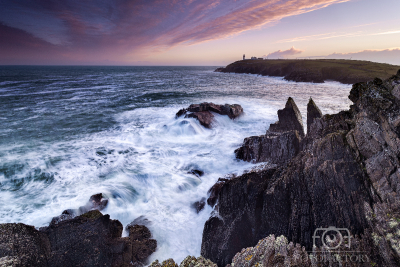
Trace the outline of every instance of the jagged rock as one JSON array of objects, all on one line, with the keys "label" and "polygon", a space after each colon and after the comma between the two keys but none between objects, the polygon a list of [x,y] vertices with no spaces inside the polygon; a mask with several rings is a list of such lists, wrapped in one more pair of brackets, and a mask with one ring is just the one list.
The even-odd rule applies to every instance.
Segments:
[{"label": "jagged rock", "polygon": [[201,256],[197,258],[193,256],[188,256],[183,260],[179,266],[180,267],[217,267],[217,265],[211,261]]},{"label": "jagged rock", "polygon": [[315,119],[320,118],[322,117],[322,113],[320,109],[317,106],[311,97],[307,105],[307,135],[309,135],[310,134],[311,126]]},{"label": "jagged rock", "polygon": [[0,264],[6,266],[47,266],[51,251],[49,241],[47,237],[44,233],[37,231],[34,227],[20,223],[17,224],[11,223],[0,224]]},{"label": "jagged rock", "polygon": [[230,105],[231,104],[219,105],[212,103],[205,102],[200,104],[194,104],[190,105],[187,109],[180,109],[176,115],[176,118],[185,115],[185,118],[195,118],[199,120],[200,124],[207,128],[211,128],[214,116],[211,112],[214,112],[221,115],[227,115],[229,118],[234,119],[239,116],[243,113],[243,109],[240,105],[236,104]]},{"label": "jagged rock", "polygon": [[0,224],[0,262],[6,266],[120,266],[142,266],[149,255],[155,251],[157,242],[154,240],[150,239],[151,235],[149,230],[144,226],[134,226],[129,229],[129,237],[121,238],[122,230],[122,226],[120,222],[116,220],[110,220],[109,215],[103,215],[97,210],[93,210],[69,220],[64,221],[51,225],[40,231],[38,231],[32,226],[21,224]]},{"label": "jagged rock", "polygon": [[196,211],[198,213],[202,210],[203,210],[205,206],[205,202],[206,200],[207,199],[203,198],[199,201],[197,201],[192,204],[192,206]]},{"label": "jagged rock", "polygon": [[191,170],[187,173],[191,174],[196,175],[194,176],[200,177],[204,175],[204,172],[200,170],[194,169]]},{"label": "jagged rock", "polygon": [[305,247],[308,251],[312,249],[313,241],[312,237],[315,229],[333,226],[348,229],[355,238],[356,244],[355,249],[366,252],[371,262],[362,265],[346,264],[342,266],[400,266],[400,233],[399,229],[400,215],[400,101],[396,95],[396,87],[400,82],[400,77],[394,76],[384,81],[377,79],[367,83],[354,84],[349,96],[353,104],[350,110],[313,119],[308,136],[302,140],[301,151],[286,164],[278,166],[274,172],[266,176],[265,169],[246,174],[219,185],[217,196],[218,208],[204,226],[201,255],[222,266],[228,264],[235,253],[246,247],[255,246],[259,240],[271,234],[285,236],[289,241]]},{"label": "jagged rock", "polygon": [[151,267],[178,267],[178,266],[174,261],[173,259],[169,259],[165,260],[160,264],[158,260],[156,260],[148,266]]},{"label": "jagged rock", "polygon": [[198,120],[202,126],[206,127],[207,128],[211,128],[214,117],[214,116],[211,112],[207,111],[200,111],[202,112],[198,112],[190,113],[185,115],[185,118],[194,118]]},{"label": "jagged rock", "polygon": [[136,218],[124,228],[129,232],[129,228],[134,226],[137,225],[142,225],[147,226],[151,224],[152,222],[146,218],[146,217],[142,215],[143,216],[140,216]]},{"label": "jagged rock", "polygon": [[299,153],[300,147],[300,137],[297,131],[288,131],[290,132],[278,133],[267,133],[266,135],[249,137],[244,139],[243,145],[239,148],[235,150],[236,158],[246,161],[257,163],[260,162],[268,162],[276,164],[282,164],[286,162],[292,158]]},{"label": "jagged rock", "polygon": [[228,267],[234,266],[263,267],[294,266],[311,266],[311,262],[309,256],[304,247],[302,247],[298,244],[295,245],[291,242],[289,243],[285,236],[280,236],[275,238],[274,234],[267,237],[259,241],[256,246],[243,249],[241,252],[236,254],[233,259],[232,264],[225,266]]},{"label": "jagged rock", "polygon": [[292,98],[288,98],[285,108],[282,110],[278,110],[279,121],[273,124],[271,124],[269,129],[265,135],[248,137],[244,139],[243,145],[235,151],[236,158],[246,161],[257,163],[260,162],[267,162],[275,164],[284,164],[298,154],[300,150],[300,146],[301,138],[304,137],[304,132],[301,114]]},{"label": "jagged rock", "polygon": [[91,210],[97,210],[101,211],[102,210],[106,207],[108,203],[108,199],[104,199],[102,193],[92,195],[86,205],[84,206],[79,207],[79,209],[72,209],[64,210],[60,216],[53,217],[50,223],[50,225],[54,225],[59,223],[63,221],[72,219]]},{"label": "jagged rock", "polygon": [[279,120],[275,123],[270,125],[269,131],[272,132],[284,132],[288,131],[297,130],[300,136],[304,138],[304,130],[301,113],[300,112],[297,106],[294,101],[290,96],[287,101],[284,109],[280,110],[278,110],[278,116]]},{"label": "jagged rock", "polygon": [[134,225],[128,227],[129,233],[129,238],[131,243],[132,249],[132,262],[145,263],[146,259],[156,250],[157,245],[157,241],[151,238],[151,232],[146,226],[142,225]]},{"label": "jagged rock", "polygon": [[[180,263],[179,267],[217,267],[217,265],[209,260],[204,258],[201,256],[197,258],[193,256],[188,256]],[[178,267],[178,263],[177,265],[172,258],[164,261],[160,264],[158,260],[155,260],[151,265],[150,263],[149,267]]]},{"label": "jagged rock", "polygon": [[219,178],[217,182],[210,188],[208,192],[209,196],[207,200],[207,204],[213,207],[216,203],[217,201],[218,195],[224,183],[225,182],[229,180],[227,179]]},{"label": "jagged rock", "polygon": [[235,254],[245,247],[253,246],[259,239],[265,237],[256,229],[262,219],[261,217],[263,194],[276,169],[272,168],[259,171],[249,172],[241,176],[224,181],[219,189],[217,196],[218,206],[218,214],[210,218],[205,224],[203,234],[201,250],[201,255],[206,258],[214,262],[220,266],[224,266],[229,263]]},{"label": "jagged rock", "polygon": [[100,193],[91,196],[87,204],[84,206],[79,207],[79,213],[82,214],[87,212],[91,210],[97,210],[101,211],[106,207],[108,203],[108,199],[104,199],[102,193]]}]

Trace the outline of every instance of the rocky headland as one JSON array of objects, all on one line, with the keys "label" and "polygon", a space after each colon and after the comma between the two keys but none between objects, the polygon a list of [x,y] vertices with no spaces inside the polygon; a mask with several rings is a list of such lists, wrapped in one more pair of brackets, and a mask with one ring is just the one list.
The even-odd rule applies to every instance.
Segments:
[{"label": "rocky headland", "polygon": [[305,82],[322,83],[328,80],[336,81],[347,84],[353,84],[359,82],[367,82],[377,77],[384,80],[388,78],[400,68],[400,66],[371,62],[367,61],[349,60],[318,59],[312,60],[301,59],[295,60],[272,60],[274,59],[262,60],[258,59],[256,60],[243,60],[232,63],[223,68],[219,68],[215,70],[216,72],[256,74],[268,76],[284,77],[286,80],[298,82]]}]

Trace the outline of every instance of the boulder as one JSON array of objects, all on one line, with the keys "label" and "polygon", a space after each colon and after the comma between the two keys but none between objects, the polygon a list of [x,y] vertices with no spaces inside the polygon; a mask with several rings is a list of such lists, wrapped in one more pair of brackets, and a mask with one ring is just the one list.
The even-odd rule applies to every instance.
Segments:
[{"label": "boulder", "polygon": [[[193,256],[188,256],[180,263],[179,267],[217,267],[217,265],[211,261],[207,259],[206,259],[201,256],[197,258]],[[178,267],[178,263],[177,265],[172,258],[164,261],[160,264],[158,260],[155,260],[151,265],[150,263],[149,267]]]},{"label": "boulder", "polygon": [[198,213],[202,210],[204,209],[205,205],[206,198],[202,198],[202,199],[193,203],[192,206],[196,212],[197,213]]},{"label": "boulder", "polygon": [[134,225],[128,227],[129,233],[129,239],[131,244],[132,250],[132,257],[131,259],[133,263],[145,263],[147,258],[156,250],[157,246],[157,241],[151,238],[151,233],[149,229],[143,225]]},{"label": "boulder", "polygon": [[64,210],[60,216],[53,217],[50,223],[50,225],[54,225],[59,223],[63,221],[72,219],[91,210],[97,210],[101,211],[102,210],[106,207],[108,203],[108,199],[103,198],[103,197],[102,193],[97,193],[99,194],[92,195],[86,205],[84,206],[79,207],[79,209],[70,209]]},{"label": "boulder", "polygon": [[191,104],[188,108],[179,110],[176,115],[176,118],[185,115],[185,118],[196,118],[203,126],[207,128],[211,128],[214,116],[212,112],[222,115],[227,115],[231,119],[235,119],[243,113],[243,109],[240,105],[236,104],[230,105],[231,104],[220,105],[216,105],[218,104],[204,102],[200,104]]},{"label": "boulder", "polygon": [[129,228],[134,226],[135,225],[141,225],[148,226],[152,224],[153,223],[144,216],[142,215],[136,218],[124,228],[129,232]]},{"label": "boulder", "polygon": [[185,115],[185,118],[193,118],[197,119],[200,123],[200,124],[206,128],[211,128],[214,117],[214,116],[211,112],[207,111],[200,111],[202,112],[198,112],[190,113]]},{"label": "boulder", "polygon": [[187,173],[191,174],[196,175],[194,176],[200,177],[204,175],[204,172],[200,170],[194,169],[192,169]]},{"label": "boulder", "polygon": [[172,258],[170,259],[165,260],[160,264],[158,260],[156,260],[148,266],[151,267],[178,267],[178,263],[177,265]]},{"label": "boulder", "polygon": [[317,106],[311,97],[307,105],[307,135],[311,134],[310,133],[312,123],[316,120],[314,119],[320,118],[322,117],[322,113],[320,109]]},{"label": "boulder", "polygon": [[304,130],[301,113],[300,112],[297,106],[294,101],[290,96],[287,101],[284,109],[280,110],[278,110],[278,116],[279,120],[275,123],[270,125],[269,131],[272,132],[284,132],[288,131],[297,130],[300,136],[300,137],[304,137]]},{"label": "boulder", "polygon": [[228,264],[226,267],[238,266],[259,267],[269,267],[292,266],[300,266],[304,267],[311,266],[311,261],[308,254],[303,247],[298,244],[289,243],[287,239],[283,235],[275,238],[274,234],[260,240],[256,246],[247,248],[236,254],[232,260],[232,264]]},{"label": "boulder", "polygon": [[0,224],[0,262],[6,266],[127,266],[143,266],[148,256],[155,251],[157,244],[156,240],[150,239],[151,235],[150,231],[144,226],[140,226],[136,225],[129,228],[129,237],[121,237],[123,228],[121,223],[116,220],[111,220],[109,215],[103,215],[97,210],[93,210],[74,218],[50,225],[42,230],[38,231],[32,226],[21,224]]}]

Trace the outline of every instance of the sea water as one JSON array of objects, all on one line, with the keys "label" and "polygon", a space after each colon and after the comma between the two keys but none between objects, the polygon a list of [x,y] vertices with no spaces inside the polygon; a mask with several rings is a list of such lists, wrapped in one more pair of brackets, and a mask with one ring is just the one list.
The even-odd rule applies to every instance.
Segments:
[{"label": "sea water", "polygon": [[[242,74],[214,73],[215,67],[101,67],[55,66],[0,66],[0,223],[19,222],[40,227],[48,225],[53,216],[60,215],[63,210],[84,205],[92,194],[103,193],[110,201],[103,214],[110,214],[112,219],[118,219],[124,226],[142,215],[150,222],[148,226],[158,243],[157,250],[149,260],[172,258],[179,263],[187,255],[199,256],[204,224],[213,209],[207,205],[198,215],[192,206],[194,202],[206,197],[209,189],[219,178],[231,174],[239,175],[255,165],[235,159],[234,150],[238,148],[245,137],[264,134],[271,123],[277,121],[277,110],[283,108],[288,97],[293,97],[303,115],[303,121],[306,126],[306,105],[311,96],[324,114],[333,113],[349,108],[350,102],[347,97],[352,86],[333,82],[321,84],[287,82],[281,78]],[[203,128],[194,118],[174,118],[177,111],[192,104],[203,102],[239,104],[244,108],[244,115],[232,121],[226,116],[215,115],[215,122],[212,129]],[[204,176],[198,177],[189,173],[193,169],[204,171]]]}]

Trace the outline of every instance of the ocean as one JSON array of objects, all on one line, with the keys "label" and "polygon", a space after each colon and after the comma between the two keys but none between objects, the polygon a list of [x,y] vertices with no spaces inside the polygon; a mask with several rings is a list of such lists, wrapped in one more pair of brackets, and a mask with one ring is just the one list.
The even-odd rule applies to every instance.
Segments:
[{"label": "ocean", "polygon": [[[204,224],[213,209],[207,206],[198,215],[191,204],[205,197],[209,189],[219,178],[231,174],[239,175],[255,165],[251,163],[235,160],[234,150],[239,147],[245,137],[264,134],[270,123],[277,121],[277,110],[283,108],[288,97],[293,97],[301,112],[306,127],[306,105],[311,96],[323,113],[334,113],[349,108],[350,102],[347,97],[352,86],[333,82],[318,84],[288,82],[282,78],[243,74],[214,73],[215,67],[128,67],[76,66],[0,66],[0,223],[20,222],[38,227],[47,226],[53,217],[60,215],[63,210],[84,205],[92,194],[103,193],[110,201],[103,214],[110,214],[112,219],[118,219],[124,226],[142,215],[151,222],[148,226],[158,243],[157,251],[151,255],[150,260],[172,258],[179,263],[188,255],[199,256]],[[241,104],[245,114],[233,121],[226,116],[216,115],[214,127],[210,129],[203,128],[195,119],[175,118],[176,111],[193,103]],[[193,169],[204,171],[204,175],[200,177],[187,173]]]}]

